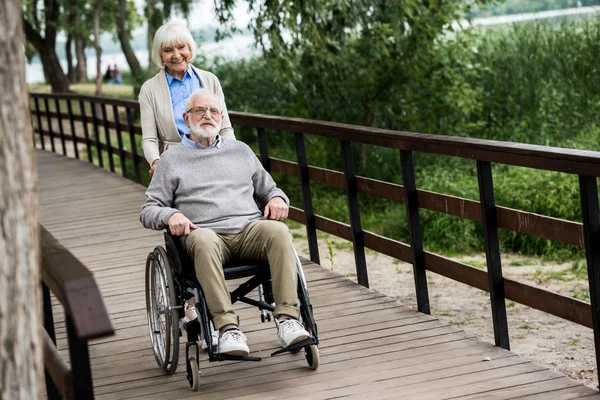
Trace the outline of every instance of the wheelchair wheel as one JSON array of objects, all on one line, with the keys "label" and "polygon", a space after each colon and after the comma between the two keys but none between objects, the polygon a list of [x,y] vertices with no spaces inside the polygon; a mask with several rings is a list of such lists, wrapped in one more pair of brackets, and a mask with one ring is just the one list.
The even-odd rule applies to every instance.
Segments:
[{"label": "wheelchair wheel", "polygon": [[318,368],[319,364],[319,353],[317,345],[309,345],[311,346],[306,346],[304,349],[305,353],[305,357],[309,366],[312,370],[316,370]]},{"label": "wheelchair wheel", "polygon": [[194,391],[198,391],[199,387],[199,382],[200,378],[199,371],[198,362],[194,356],[190,357],[188,361],[190,365],[190,372],[191,376],[188,376],[188,381],[192,390]]},{"label": "wheelchair wheel", "polygon": [[178,314],[176,309],[177,303],[177,296],[172,274],[167,255],[164,249],[159,246],[148,256],[146,266],[146,301],[149,335],[154,355],[158,365],[170,374],[176,371],[179,355],[179,337]]}]

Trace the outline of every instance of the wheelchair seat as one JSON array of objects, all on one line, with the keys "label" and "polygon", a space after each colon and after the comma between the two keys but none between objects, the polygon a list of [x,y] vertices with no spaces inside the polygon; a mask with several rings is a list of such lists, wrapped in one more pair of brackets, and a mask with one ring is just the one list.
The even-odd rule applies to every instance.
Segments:
[{"label": "wheelchair seat", "polygon": [[[194,262],[188,254],[184,247],[185,236],[175,236],[167,232],[164,234],[167,252],[170,256],[173,268],[177,274],[183,274],[189,277],[195,277]],[[269,272],[269,265],[267,261],[253,260],[233,260],[235,261],[223,265],[224,274],[226,280],[242,278],[266,272]],[[178,257],[173,256],[178,254]]]}]

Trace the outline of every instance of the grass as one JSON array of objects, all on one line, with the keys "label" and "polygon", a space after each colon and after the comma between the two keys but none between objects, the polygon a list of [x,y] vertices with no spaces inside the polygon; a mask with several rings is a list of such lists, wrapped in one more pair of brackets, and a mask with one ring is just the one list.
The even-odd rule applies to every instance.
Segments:
[{"label": "grass", "polygon": [[572,297],[579,300],[589,303],[591,302],[589,290],[577,290],[573,292]]},{"label": "grass", "polygon": [[295,232],[292,232],[292,237],[295,239],[303,239],[303,240],[307,239],[307,236],[303,234]]},{"label": "grass", "polygon": [[545,270],[541,268],[537,268],[530,278],[534,279],[538,284],[543,284],[547,283],[551,281],[571,281],[577,278],[568,270],[556,270],[552,269],[548,270]]},{"label": "grass", "polygon": [[[106,97],[112,97],[133,100],[133,86],[124,84],[123,85],[107,84],[101,84],[101,96]],[[89,83],[83,84],[74,84],[70,85],[69,89],[74,92],[84,95],[95,95],[95,84]],[[30,85],[30,90],[38,92],[43,92],[48,93],[52,91],[50,85],[42,84]]]},{"label": "grass", "polygon": [[528,331],[533,330],[537,330],[538,328],[526,323],[518,327],[518,329],[526,330]]},{"label": "grass", "polygon": [[456,316],[456,313],[449,311],[445,310],[438,313],[437,314],[441,316],[452,317]]},{"label": "grass", "polygon": [[462,262],[473,267],[481,270],[485,270],[487,268],[487,264],[486,260],[480,260],[482,261],[474,260],[465,260]]},{"label": "grass", "polygon": [[588,278],[587,263],[585,259],[578,259],[573,262],[571,269],[571,272],[579,279],[583,280],[587,280]]},{"label": "grass", "polygon": [[520,260],[515,260],[510,262],[509,265],[512,266],[518,267],[521,266],[528,266],[533,264],[537,262],[531,259],[522,259]]},{"label": "grass", "polygon": [[353,246],[352,242],[336,240],[337,241],[331,241],[332,246],[334,249],[341,250],[351,249],[354,247]]},{"label": "grass", "polygon": [[295,221],[288,219],[287,218],[284,222],[288,227],[290,230],[299,229],[304,227],[305,226]]}]

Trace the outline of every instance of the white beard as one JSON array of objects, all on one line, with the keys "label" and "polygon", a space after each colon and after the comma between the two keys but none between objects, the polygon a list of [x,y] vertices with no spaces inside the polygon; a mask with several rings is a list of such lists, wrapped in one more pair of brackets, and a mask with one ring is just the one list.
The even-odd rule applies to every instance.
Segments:
[{"label": "white beard", "polygon": [[216,137],[220,130],[220,126],[201,126],[202,122],[195,125],[190,126],[190,133],[197,139],[212,139]]}]

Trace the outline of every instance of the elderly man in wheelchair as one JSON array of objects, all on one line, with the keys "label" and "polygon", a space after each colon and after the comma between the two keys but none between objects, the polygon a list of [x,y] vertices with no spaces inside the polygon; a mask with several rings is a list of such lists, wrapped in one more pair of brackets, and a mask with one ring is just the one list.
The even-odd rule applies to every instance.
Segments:
[{"label": "elderly man in wheelchair", "polygon": [[[170,231],[165,234],[167,252],[160,247],[150,254],[147,266],[147,300],[150,336],[158,363],[171,374],[176,367],[178,350],[172,343],[178,341],[179,329],[154,337],[165,325],[174,326],[173,319],[182,317],[189,306],[198,310],[200,327],[211,361],[230,359],[258,360],[248,356],[250,351],[239,325],[239,320],[231,301],[241,300],[262,310],[264,323],[266,311],[272,311],[277,329],[277,335],[283,349],[275,353],[304,349],[310,366],[315,369],[318,364],[317,333],[300,263],[293,247],[291,234],[283,221],[288,215],[289,199],[276,185],[250,148],[244,143],[219,137],[219,132],[222,115],[219,100],[209,91],[200,89],[188,97],[184,119],[191,133],[183,137],[182,142],[162,155],[147,191],[140,218],[145,228]],[[190,335],[192,320],[187,324],[188,342],[186,347],[188,378],[193,388],[197,388],[198,348],[195,355],[189,355],[189,345],[194,346],[197,335]],[[225,279],[255,276],[230,294]],[[184,264],[188,257],[193,267],[187,267],[195,272],[196,284],[186,277]],[[258,288],[259,299],[255,300],[246,296],[253,288]],[[206,333],[211,329],[210,320],[216,329],[212,335]],[[248,260],[259,264],[247,266]]]}]

